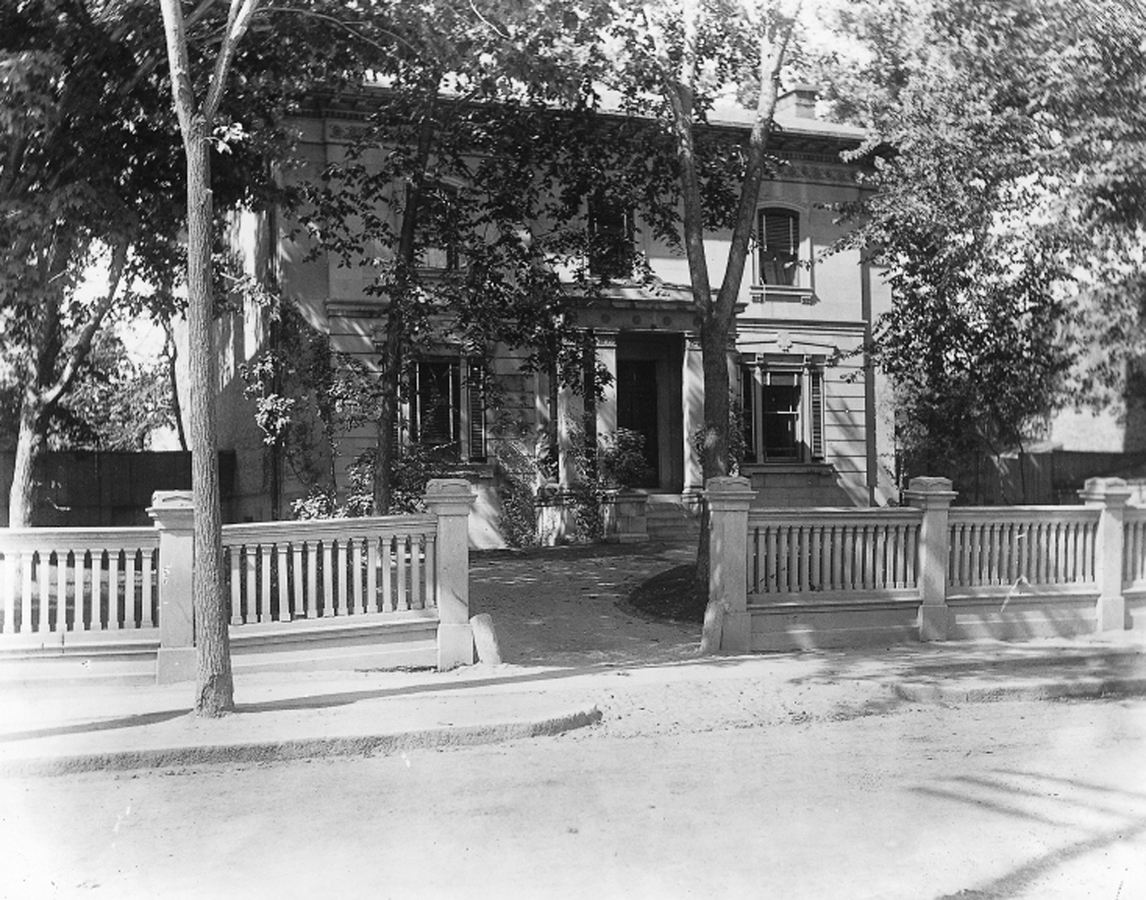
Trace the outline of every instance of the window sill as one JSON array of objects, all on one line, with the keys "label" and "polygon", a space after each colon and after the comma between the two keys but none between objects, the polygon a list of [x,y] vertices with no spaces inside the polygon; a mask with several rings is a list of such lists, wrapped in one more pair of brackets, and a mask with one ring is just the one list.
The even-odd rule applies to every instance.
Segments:
[{"label": "window sill", "polygon": [[753,285],[750,289],[752,300],[756,302],[766,302],[799,303],[803,305],[812,305],[816,303],[817,299],[813,290],[809,287],[769,285]]}]

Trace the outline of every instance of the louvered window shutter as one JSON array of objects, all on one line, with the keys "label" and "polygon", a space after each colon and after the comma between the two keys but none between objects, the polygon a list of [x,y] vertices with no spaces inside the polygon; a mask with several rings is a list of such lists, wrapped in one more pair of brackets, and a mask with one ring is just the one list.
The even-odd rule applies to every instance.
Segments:
[{"label": "louvered window shutter", "polygon": [[757,462],[757,451],[755,430],[756,410],[755,372],[752,366],[743,366],[741,372],[741,402],[744,442],[745,462]]},{"label": "louvered window shutter", "polygon": [[760,248],[762,281],[766,284],[795,286],[800,242],[798,213],[781,209],[766,209],[761,212],[761,237]]},{"label": "louvered window shutter", "polygon": [[811,452],[813,460],[823,460],[825,456],[824,441],[824,409],[823,386],[823,372],[818,370],[810,370],[809,376],[810,414],[811,419],[809,433]]},{"label": "louvered window shutter", "polygon": [[487,457],[486,441],[487,437],[486,419],[485,414],[486,410],[485,371],[478,362],[469,362],[467,378],[468,390],[469,452],[469,460],[484,461]]}]

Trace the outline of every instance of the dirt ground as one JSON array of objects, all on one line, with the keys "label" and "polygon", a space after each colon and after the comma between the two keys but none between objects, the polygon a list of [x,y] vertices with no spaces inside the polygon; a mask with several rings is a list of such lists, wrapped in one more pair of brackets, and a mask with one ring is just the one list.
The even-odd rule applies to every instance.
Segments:
[{"label": "dirt ground", "polygon": [[383,757],[215,766],[0,781],[0,897],[22,900],[45,898],[275,898],[515,898],[865,900],[1144,900],[1146,896],[1146,700],[1078,703],[1015,702],[912,709],[844,721],[712,730],[703,710],[681,710],[687,722],[674,730],[623,738],[605,728],[483,747],[412,751]]},{"label": "dirt ground", "polygon": [[695,560],[695,547],[649,543],[636,545],[605,545],[573,546],[522,551],[483,551],[472,554],[470,588],[471,614],[489,613],[493,618],[505,662],[520,665],[577,666],[665,663],[695,657],[700,638],[700,626],[653,620],[623,603],[633,589],[656,573]]}]

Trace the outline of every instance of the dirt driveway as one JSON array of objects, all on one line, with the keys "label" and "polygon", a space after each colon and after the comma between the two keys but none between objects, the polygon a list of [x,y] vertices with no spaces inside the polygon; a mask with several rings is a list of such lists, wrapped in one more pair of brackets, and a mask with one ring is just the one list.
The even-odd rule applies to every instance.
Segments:
[{"label": "dirt driveway", "polygon": [[700,637],[700,626],[648,621],[637,612],[620,604],[634,587],[657,573],[695,560],[695,546],[651,543],[634,545],[589,545],[510,551],[481,551],[471,554],[470,614],[490,613],[497,630],[504,662],[519,665],[572,666],[653,664],[695,657]]}]

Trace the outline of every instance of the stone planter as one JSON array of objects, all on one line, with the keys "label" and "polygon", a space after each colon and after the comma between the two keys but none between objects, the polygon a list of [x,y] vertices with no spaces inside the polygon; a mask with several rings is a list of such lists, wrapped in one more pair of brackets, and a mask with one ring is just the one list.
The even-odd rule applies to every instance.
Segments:
[{"label": "stone planter", "polygon": [[646,505],[647,497],[644,493],[628,490],[612,490],[607,492],[602,504],[605,538],[606,542],[627,543],[635,543],[648,541]]}]

